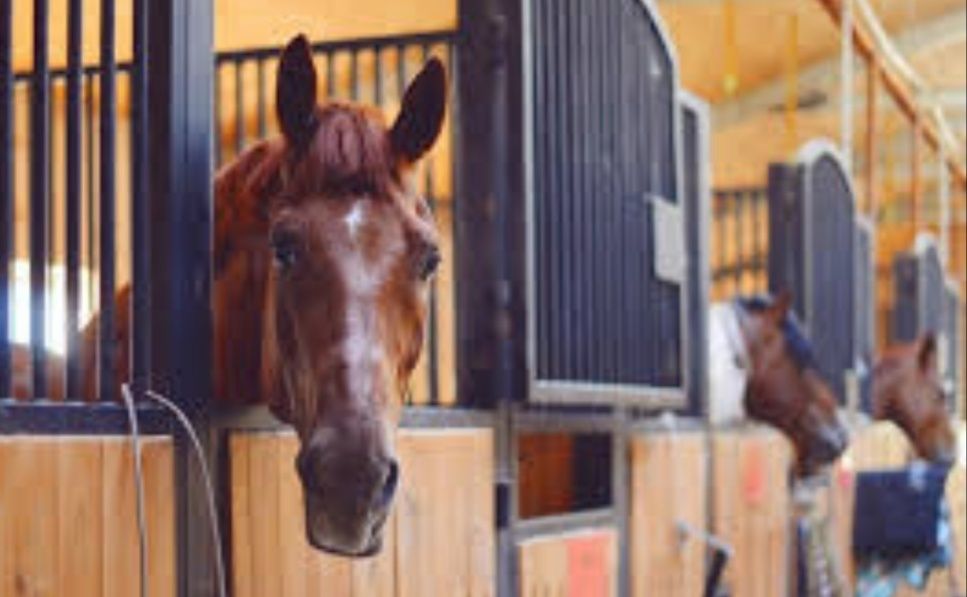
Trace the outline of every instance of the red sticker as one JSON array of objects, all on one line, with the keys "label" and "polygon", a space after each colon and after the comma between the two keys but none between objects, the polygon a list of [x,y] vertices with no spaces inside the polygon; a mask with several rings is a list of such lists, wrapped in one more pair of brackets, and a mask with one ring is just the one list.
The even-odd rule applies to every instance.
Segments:
[{"label": "red sticker", "polygon": [[751,505],[759,505],[764,501],[766,489],[765,454],[762,445],[756,441],[745,444],[742,454],[741,468],[744,494],[746,502]]},{"label": "red sticker", "polygon": [[609,556],[612,534],[608,533],[595,533],[569,539],[567,543],[568,597],[608,597],[610,593],[612,572],[609,565]]}]

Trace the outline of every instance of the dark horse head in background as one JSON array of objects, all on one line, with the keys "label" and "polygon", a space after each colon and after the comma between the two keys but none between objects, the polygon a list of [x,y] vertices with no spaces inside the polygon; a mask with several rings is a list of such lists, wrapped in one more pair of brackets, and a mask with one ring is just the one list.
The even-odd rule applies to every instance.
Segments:
[{"label": "dark horse head in background", "polygon": [[919,457],[931,461],[948,463],[953,461],[955,453],[955,439],[948,410],[948,392],[945,388],[938,369],[937,339],[933,334],[927,334],[912,342],[891,347],[879,358],[874,369],[872,401],[873,415],[876,419],[892,421],[904,431],[913,445]]},{"label": "dark horse head in background", "polygon": [[739,332],[744,343],[745,377],[744,409],[748,416],[778,428],[792,443],[795,449],[797,474],[809,475],[838,458],[848,445],[848,433],[838,414],[838,405],[833,392],[819,372],[811,347],[798,322],[790,310],[791,296],[784,292],[773,300],[765,297],[739,298],[733,303]]}]

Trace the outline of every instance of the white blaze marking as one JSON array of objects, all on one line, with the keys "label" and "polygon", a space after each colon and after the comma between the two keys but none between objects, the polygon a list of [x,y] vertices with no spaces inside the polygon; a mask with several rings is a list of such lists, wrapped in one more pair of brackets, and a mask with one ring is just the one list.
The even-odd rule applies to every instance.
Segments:
[{"label": "white blaze marking", "polygon": [[345,215],[344,221],[349,233],[350,238],[355,241],[358,231],[358,230],[365,220],[365,211],[362,203],[357,202],[346,216]]}]

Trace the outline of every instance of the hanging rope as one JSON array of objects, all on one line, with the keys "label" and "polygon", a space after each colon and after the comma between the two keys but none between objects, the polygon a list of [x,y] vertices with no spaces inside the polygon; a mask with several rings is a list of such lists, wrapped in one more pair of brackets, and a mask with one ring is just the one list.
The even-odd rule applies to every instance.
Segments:
[{"label": "hanging rope", "polygon": [[739,89],[739,54],[737,44],[737,20],[735,0],[723,0],[723,15],[724,67],[723,88],[727,97],[733,97]]},{"label": "hanging rope", "polygon": [[798,145],[798,124],[797,120],[799,97],[799,43],[798,39],[799,29],[798,14],[794,10],[787,16],[787,29],[785,55],[785,94],[784,109],[787,153],[791,154],[795,152]]}]

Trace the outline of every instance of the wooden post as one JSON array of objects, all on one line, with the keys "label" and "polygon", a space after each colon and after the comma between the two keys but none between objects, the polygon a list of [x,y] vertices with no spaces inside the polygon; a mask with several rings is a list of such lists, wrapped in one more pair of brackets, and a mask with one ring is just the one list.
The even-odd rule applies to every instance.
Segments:
[{"label": "wooden post", "polygon": [[921,119],[918,113],[914,112],[911,118],[912,131],[911,172],[910,189],[912,213],[912,220],[915,230],[920,228],[920,209],[922,189],[921,180],[921,155],[922,151],[921,126]]},{"label": "wooden post", "polygon": [[866,211],[873,222],[877,221],[878,210],[879,190],[876,183],[877,170],[876,166],[877,158],[876,152],[878,137],[877,118],[879,83],[879,61],[875,58],[871,58],[868,64],[867,83],[866,126],[865,153],[866,157],[865,171],[867,195],[866,200]]}]

